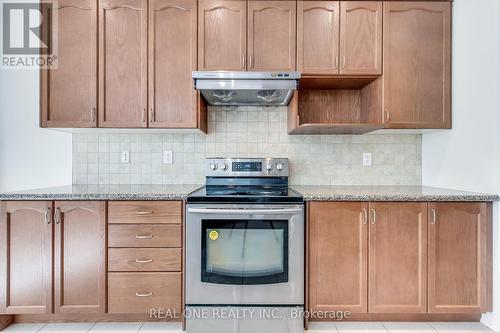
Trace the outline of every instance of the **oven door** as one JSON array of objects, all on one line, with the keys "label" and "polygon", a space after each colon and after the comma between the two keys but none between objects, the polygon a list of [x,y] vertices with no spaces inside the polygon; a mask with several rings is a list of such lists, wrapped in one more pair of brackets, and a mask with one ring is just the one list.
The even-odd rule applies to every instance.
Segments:
[{"label": "oven door", "polygon": [[302,205],[199,205],[189,204],[187,208],[186,235],[186,303],[191,305],[200,304],[276,304],[299,305],[303,304],[304,258],[304,218]]}]

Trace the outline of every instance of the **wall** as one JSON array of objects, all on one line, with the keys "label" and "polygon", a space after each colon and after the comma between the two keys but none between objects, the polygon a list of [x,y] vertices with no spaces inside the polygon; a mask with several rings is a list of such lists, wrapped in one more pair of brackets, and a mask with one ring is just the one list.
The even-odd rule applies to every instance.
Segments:
[{"label": "wall", "polygon": [[39,128],[38,105],[39,94],[38,89],[38,71],[32,70],[0,70],[0,191],[11,191],[51,186],[71,184],[71,170],[72,157],[71,134],[58,132]]},{"label": "wall", "polygon": [[[452,71],[453,124],[453,130],[424,135],[422,141],[422,172],[424,185],[437,186],[467,190],[494,193],[500,193],[499,169],[500,165],[500,84],[499,80],[500,74],[499,58],[500,48],[500,3],[496,0],[483,0],[479,6],[477,1],[455,0],[453,4],[453,67]],[[494,312],[483,316],[482,321],[496,331],[500,328],[500,271],[499,263],[500,229],[498,225],[500,209],[495,204],[494,231],[493,235],[494,251]]]},{"label": "wall", "polygon": [[[291,184],[345,185],[356,184],[370,185],[381,184],[392,185],[396,184],[417,185],[421,183],[421,137],[416,135],[312,136],[288,136],[286,130],[286,108],[237,107],[239,108],[209,108],[209,134],[74,134],[73,156],[74,162],[73,182],[80,184],[168,184],[176,183],[193,184],[204,183],[204,158],[217,156],[232,157],[289,157],[291,166]],[[162,163],[162,154],[163,150],[173,150],[174,165],[166,165]],[[373,152],[373,167],[362,167],[362,152]],[[120,151],[131,151],[130,164],[120,163]]]}]

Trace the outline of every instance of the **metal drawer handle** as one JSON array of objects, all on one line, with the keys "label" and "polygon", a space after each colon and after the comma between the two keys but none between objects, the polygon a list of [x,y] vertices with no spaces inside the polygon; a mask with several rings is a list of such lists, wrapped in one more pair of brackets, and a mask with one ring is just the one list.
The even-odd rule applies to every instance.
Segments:
[{"label": "metal drawer handle", "polygon": [[373,207],[371,210],[373,215],[372,224],[375,224],[376,222],[376,211]]},{"label": "metal drawer handle", "polygon": [[136,259],[135,261],[138,263],[149,263],[153,262],[153,259]]},{"label": "metal drawer handle", "polygon": [[51,207],[47,207],[45,213],[45,221],[47,224],[51,224],[52,220],[51,215]]},{"label": "metal drawer handle", "polygon": [[138,215],[150,215],[154,213],[154,211],[148,211],[145,210],[141,211],[136,211],[135,214]]},{"label": "metal drawer handle", "polygon": [[435,224],[437,219],[436,212],[436,210],[435,209],[431,209],[432,215],[431,224]]},{"label": "metal drawer handle", "polygon": [[153,238],[153,235],[151,234],[140,234],[136,235],[136,238],[139,239],[149,239]]},{"label": "metal drawer handle", "polygon": [[55,223],[58,224],[61,222],[61,210],[58,206],[56,209],[55,216]]},{"label": "metal drawer handle", "polygon": [[136,296],[139,297],[149,297],[153,295],[153,292],[145,293],[140,293],[136,292]]},{"label": "metal drawer handle", "polygon": [[363,220],[363,224],[365,224],[365,226],[368,222],[368,213],[366,208],[363,208],[363,216],[364,214]]}]

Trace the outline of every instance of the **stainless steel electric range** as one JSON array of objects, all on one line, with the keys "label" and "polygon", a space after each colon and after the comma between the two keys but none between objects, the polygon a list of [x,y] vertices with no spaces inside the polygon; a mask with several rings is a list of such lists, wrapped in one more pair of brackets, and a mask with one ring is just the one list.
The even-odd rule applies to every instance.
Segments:
[{"label": "stainless steel electric range", "polygon": [[188,196],[186,210],[186,304],[187,332],[192,333],[251,333],[267,331],[275,333],[288,333],[303,332],[303,321],[301,316],[304,304],[304,208],[302,196],[288,187],[288,159],[244,159],[216,158],[206,160],[206,186]]}]

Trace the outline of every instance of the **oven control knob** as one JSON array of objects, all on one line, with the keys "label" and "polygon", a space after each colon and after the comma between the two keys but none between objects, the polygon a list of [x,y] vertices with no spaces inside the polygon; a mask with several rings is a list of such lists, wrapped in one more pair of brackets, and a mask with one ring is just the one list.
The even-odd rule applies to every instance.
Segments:
[{"label": "oven control knob", "polygon": [[266,166],[266,170],[270,171],[270,169],[271,171],[273,167],[272,164],[267,164]]},{"label": "oven control knob", "polygon": [[215,171],[216,169],[217,171],[217,167],[218,167],[216,163],[211,163],[210,165],[210,169]]},{"label": "oven control knob", "polygon": [[224,162],[222,165],[221,163],[221,169],[223,170],[227,170],[227,166]]},{"label": "oven control knob", "polygon": [[280,163],[279,162],[276,166],[276,169],[280,171],[283,169],[283,165]]}]

